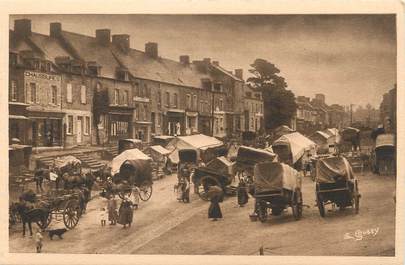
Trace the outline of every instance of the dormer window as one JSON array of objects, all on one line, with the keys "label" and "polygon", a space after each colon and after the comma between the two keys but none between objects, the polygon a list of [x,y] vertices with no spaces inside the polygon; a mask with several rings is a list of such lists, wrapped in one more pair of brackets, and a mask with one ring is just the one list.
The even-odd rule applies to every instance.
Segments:
[{"label": "dormer window", "polygon": [[222,84],[220,83],[215,83],[214,86],[214,91],[217,92],[222,92]]},{"label": "dormer window", "polygon": [[129,79],[129,75],[127,70],[117,70],[116,74],[117,78],[118,79],[124,81],[128,81]]},{"label": "dormer window", "polygon": [[207,79],[202,79],[201,82],[202,80],[202,85],[203,89],[210,90],[212,89],[212,84],[211,80]]},{"label": "dormer window", "polygon": [[83,69],[82,65],[78,64],[74,64],[76,65],[72,65],[71,69],[72,73],[77,74],[81,74],[83,73]]},{"label": "dormer window", "polygon": [[252,93],[250,92],[246,92],[246,97],[251,98],[252,97]]},{"label": "dormer window", "polygon": [[87,73],[92,76],[98,76],[100,73],[100,69],[101,67],[95,62],[89,62],[87,65]]}]

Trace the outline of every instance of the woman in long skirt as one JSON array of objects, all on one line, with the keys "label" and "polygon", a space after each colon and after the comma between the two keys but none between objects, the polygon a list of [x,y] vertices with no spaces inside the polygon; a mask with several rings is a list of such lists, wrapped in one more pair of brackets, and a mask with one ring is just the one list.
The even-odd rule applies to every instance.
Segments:
[{"label": "woman in long skirt", "polygon": [[124,226],[122,227],[125,228],[126,228],[127,223],[129,227],[130,227],[133,220],[133,214],[132,203],[128,198],[124,198],[120,206],[119,210],[119,214],[118,223]]},{"label": "woman in long skirt", "polygon": [[117,208],[117,201],[114,194],[112,196],[111,194],[108,200],[107,208],[108,212],[108,220],[110,221],[110,225],[115,225],[117,221],[118,217]]},{"label": "woman in long skirt", "polygon": [[210,200],[211,203],[208,210],[208,218],[211,218],[213,222],[214,221],[217,221],[218,218],[222,218],[222,213],[220,208],[219,203],[221,200],[221,196],[219,193],[218,195],[212,196]]},{"label": "woman in long skirt", "polygon": [[240,179],[240,181],[237,190],[237,198],[239,206],[242,207],[247,203],[248,203],[248,196],[246,184],[243,179]]}]

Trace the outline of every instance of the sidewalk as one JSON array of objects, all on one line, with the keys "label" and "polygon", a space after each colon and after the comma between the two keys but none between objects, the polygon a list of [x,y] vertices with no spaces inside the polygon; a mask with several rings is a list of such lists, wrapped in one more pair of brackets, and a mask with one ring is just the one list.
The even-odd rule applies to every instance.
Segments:
[{"label": "sidewalk", "polygon": [[71,155],[80,153],[84,153],[102,151],[107,149],[109,147],[91,146],[84,146],[82,147],[76,147],[69,149],[47,151],[45,151],[38,153],[32,153],[31,159],[38,159],[48,157],[60,156]]}]

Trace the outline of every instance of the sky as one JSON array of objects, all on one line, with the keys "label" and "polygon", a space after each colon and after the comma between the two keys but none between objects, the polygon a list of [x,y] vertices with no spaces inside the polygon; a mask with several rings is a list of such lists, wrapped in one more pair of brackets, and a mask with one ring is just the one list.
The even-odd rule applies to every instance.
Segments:
[{"label": "sky", "polygon": [[220,65],[229,70],[240,68],[244,69],[244,77],[248,78],[250,66],[257,57],[268,60],[279,68],[288,85],[288,89],[292,90],[297,97],[301,95],[312,97],[317,93],[326,94],[326,103],[347,105],[352,104],[364,106],[368,103],[378,108],[383,94],[396,84],[396,29],[395,15],[12,15],[10,19],[10,30],[14,27],[14,18],[27,18],[32,20],[32,31],[49,34],[49,22],[61,22],[63,30],[94,36],[96,29],[105,28],[111,29],[111,34],[129,34],[132,48],[143,50],[146,42],[157,42],[159,46],[159,56],[175,60],[181,55],[189,55],[191,60],[200,60],[204,58],[219,61]]}]

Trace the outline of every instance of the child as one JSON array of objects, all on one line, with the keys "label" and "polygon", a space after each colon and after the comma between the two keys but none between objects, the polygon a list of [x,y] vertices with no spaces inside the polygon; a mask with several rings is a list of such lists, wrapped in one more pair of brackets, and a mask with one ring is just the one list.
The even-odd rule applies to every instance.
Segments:
[{"label": "child", "polygon": [[106,224],[106,212],[105,208],[101,208],[100,210],[99,217],[101,222],[101,226],[105,226]]},{"label": "child", "polygon": [[39,229],[37,229],[37,233],[35,235],[36,249],[37,253],[41,253],[42,247],[42,241],[43,237],[41,233],[41,230]]}]

